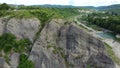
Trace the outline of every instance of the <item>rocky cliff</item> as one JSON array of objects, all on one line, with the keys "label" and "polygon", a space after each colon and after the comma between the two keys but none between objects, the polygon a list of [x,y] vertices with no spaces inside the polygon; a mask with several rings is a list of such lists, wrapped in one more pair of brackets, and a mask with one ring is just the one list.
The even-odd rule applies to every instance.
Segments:
[{"label": "rocky cliff", "polygon": [[[10,19],[2,18],[0,20],[0,33],[1,35],[5,33],[11,33],[17,37],[17,39],[26,38],[28,38],[32,43],[31,45],[32,47],[28,54],[27,52],[28,58],[28,59],[32,61],[34,64],[34,68],[115,68],[114,62],[112,60],[107,54],[103,43],[99,40],[92,36],[88,34],[78,26],[74,23],[65,21],[60,19],[52,20],[48,22],[47,23],[44,27],[42,26],[41,26],[40,22],[37,18],[27,19],[18,19],[14,18]],[[8,68],[12,67],[13,68],[17,68],[17,67],[19,63],[19,53],[14,53],[14,52],[9,54],[10,61],[7,65],[5,61],[1,56],[0,61],[0,68]],[[7,66],[9,67],[4,67]],[[42,27],[44,28],[41,28]],[[16,59],[13,59],[14,58]]]}]

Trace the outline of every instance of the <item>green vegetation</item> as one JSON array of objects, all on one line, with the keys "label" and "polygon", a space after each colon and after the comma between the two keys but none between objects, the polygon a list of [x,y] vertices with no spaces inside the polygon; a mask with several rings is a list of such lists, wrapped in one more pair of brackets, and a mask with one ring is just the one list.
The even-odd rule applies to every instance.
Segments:
[{"label": "green vegetation", "polygon": [[87,68],[91,68],[91,66],[89,65],[87,65]]},{"label": "green vegetation", "polygon": [[[53,7],[49,8],[42,7],[38,6],[40,7],[36,6],[21,6],[23,5],[19,6],[18,7],[16,11],[14,11],[15,7],[16,6],[11,6],[4,3],[0,5],[0,7],[2,7],[1,11],[0,12],[0,17],[8,16],[20,18],[25,18],[23,17],[27,18],[32,17],[38,17],[36,18],[41,19],[39,20],[43,23],[53,18],[60,18],[69,19],[74,16],[78,14],[78,13],[77,10],[76,12],[77,8],[54,8],[56,7],[52,8]],[[7,11],[8,10],[10,11]]]},{"label": "green vegetation", "polygon": [[51,14],[56,15],[57,13],[58,17],[60,15],[63,17],[61,18],[66,18],[67,19],[71,17],[76,16],[78,13],[78,11],[75,11],[79,8],[62,8],[54,7],[50,7],[46,8],[48,7],[36,6],[18,6],[18,10],[44,10],[42,11],[46,10],[44,11],[48,13],[53,13]]},{"label": "green vegetation", "polygon": [[[6,33],[7,34],[3,34],[1,37],[0,35],[0,50],[4,50],[4,52],[8,52],[12,49],[11,46],[13,46],[17,43],[15,41],[16,37],[14,35]],[[9,47],[10,47],[10,48],[9,49]]]},{"label": "green vegetation", "polygon": [[10,9],[10,6],[5,3],[1,4],[0,5],[0,10],[6,10]]},{"label": "green vegetation", "polygon": [[10,14],[8,15],[12,18],[14,17],[17,18],[30,18],[35,17],[31,14],[29,13],[31,12],[24,10],[22,11],[13,11],[9,12]]},{"label": "green vegetation", "polygon": [[34,68],[34,65],[32,61],[28,60],[26,55],[25,54],[21,54],[20,57],[20,61],[18,67],[19,68]]},{"label": "green vegetation", "polygon": [[[77,8],[66,8],[68,9],[62,8],[47,8],[43,7],[31,6],[21,6],[23,5],[19,6],[18,7],[16,11],[12,10],[16,8],[14,7],[16,6],[12,7],[6,4],[8,6],[12,9],[8,11],[8,9],[0,11],[0,17],[3,17],[8,16],[10,18],[14,18],[12,17],[19,18],[31,18],[35,17],[39,19],[41,23],[41,28],[38,29],[40,30],[36,33],[36,37],[35,40],[36,40],[38,36],[39,36],[42,29],[49,20],[54,19],[63,18],[61,19],[65,18],[63,19],[69,19],[74,16],[78,14],[77,10],[76,12]],[[0,7],[2,7],[1,5]]]},{"label": "green vegetation", "polygon": [[120,43],[120,38],[119,38],[114,39]]},{"label": "green vegetation", "polygon": [[105,6],[98,7],[99,10],[106,11],[113,15],[120,15],[120,4],[113,4],[115,5]]},{"label": "green vegetation", "polygon": [[55,11],[62,15],[65,19],[69,19],[74,17],[75,16],[79,14],[77,10],[77,8],[57,8],[53,10]]},{"label": "green vegetation", "polygon": [[7,12],[6,10],[0,10],[0,17],[3,17],[11,14],[11,12]]},{"label": "green vegetation", "polygon": [[[16,52],[20,53],[29,51],[30,47],[29,45],[32,43],[27,39],[23,39],[17,40],[15,36],[13,34],[9,33],[6,33],[0,36],[0,51],[3,51],[5,53],[4,57],[7,63],[9,63],[9,60],[8,55],[12,52]],[[2,54],[1,55],[2,57]]]},{"label": "green vegetation", "polygon": [[109,56],[111,57],[111,59],[119,65],[120,65],[120,60],[114,53],[112,49],[112,47],[111,47],[106,43],[105,42],[105,47]]},{"label": "green vegetation", "polygon": [[116,33],[120,33],[120,16],[118,15],[112,15],[107,12],[105,13],[94,13],[88,15],[88,16],[81,18],[84,20],[86,20],[88,25],[96,25],[106,29],[108,29],[115,32]]},{"label": "green vegetation", "polygon": [[10,14],[11,13],[6,10],[9,10],[11,7],[5,3],[2,4],[0,4],[0,17],[2,17]]},{"label": "green vegetation", "polygon": [[11,50],[17,52],[22,52],[26,51],[26,48],[30,47],[27,45],[30,45],[32,43],[27,39],[16,40],[16,38],[13,34],[7,33],[5,35],[4,33],[1,37],[0,35],[0,50],[2,50],[6,53],[12,52],[11,51]]},{"label": "green vegetation", "polygon": [[4,57],[5,61],[9,64],[10,59],[9,58],[6,54]]},{"label": "green vegetation", "polygon": [[87,25],[90,27],[94,29],[95,30],[101,31],[104,30],[100,27],[96,25]]},{"label": "green vegetation", "polygon": [[62,16],[56,12],[52,11],[54,10],[43,8],[45,9],[33,10],[29,11],[29,13],[38,18],[42,23],[41,24],[43,28],[47,21],[51,20],[49,19],[58,18],[62,18]]}]

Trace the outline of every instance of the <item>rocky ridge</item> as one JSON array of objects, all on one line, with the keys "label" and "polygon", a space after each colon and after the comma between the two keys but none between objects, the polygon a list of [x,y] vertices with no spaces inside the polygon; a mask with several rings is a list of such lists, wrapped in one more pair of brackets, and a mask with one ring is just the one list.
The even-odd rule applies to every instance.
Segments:
[{"label": "rocky ridge", "polygon": [[[28,19],[18,19],[14,18],[10,19],[2,18],[0,20],[0,33],[1,35],[5,33],[11,33],[15,35],[18,39],[24,38],[28,38],[33,44],[31,45],[33,45],[32,49],[28,55],[29,59],[29,60],[33,61],[35,68],[115,68],[114,62],[112,60],[107,54],[103,43],[101,41],[94,37],[88,34],[78,26],[74,23],[65,21],[61,19],[55,19],[50,21],[42,28],[40,33],[37,37],[37,40],[36,37],[36,32],[37,34],[41,27],[40,21],[36,18]],[[0,58],[1,59],[0,62],[1,63],[0,68],[8,68],[13,67],[11,68],[16,68],[19,62],[19,54],[15,53],[12,53],[10,59],[10,64],[5,65],[6,63],[5,61],[3,62],[4,59]],[[14,57],[16,60],[15,62],[13,59]],[[4,67],[4,65],[7,66],[9,67]]]}]

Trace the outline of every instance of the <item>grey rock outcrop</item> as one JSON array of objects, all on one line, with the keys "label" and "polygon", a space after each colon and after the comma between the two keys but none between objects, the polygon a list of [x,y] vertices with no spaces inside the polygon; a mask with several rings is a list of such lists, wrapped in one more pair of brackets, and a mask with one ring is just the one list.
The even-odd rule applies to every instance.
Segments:
[{"label": "grey rock outcrop", "polygon": [[36,41],[34,45],[33,46],[30,57],[28,58],[31,60],[35,63],[35,68],[89,68],[87,67],[96,68],[115,68],[114,66],[114,62],[109,57],[106,53],[104,45],[101,41],[92,36],[88,34],[77,26],[77,25],[71,23],[67,24],[66,23],[65,21],[61,20],[54,20],[52,21],[51,21],[43,28],[39,37]]},{"label": "grey rock outcrop", "polygon": [[4,58],[1,57],[0,60],[0,68],[10,68],[10,66],[5,62]]},{"label": "grey rock outcrop", "polygon": [[[36,34],[40,29],[41,25],[39,20],[37,18],[27,19],[19,19],[15,18],[9,19],[1,18],[0,21],[0,35],[8,32],[13,34],[19,39],[23,38],[27,38],[31,40],[32,42],[34,41],[32,49],[30,53],[29,60],[32,60],[35,65],[35,68],[90,68],[115,68],[114,62],[111,59],[107,54],[103,43],[101,41],[94,37],[88,34],[78,26],[74,23],[69,22],[59,19],[53,20],[48,22],[42,29],[37,39],[34,38],[36,38]],[[11,55],[10,59],[11,58],[10,64],[12,68],[16,68],[18,66],[19,60],[19,54],[15,53],[13,54],[9,54]],[[5,62],[3,58],[0,58],[0,68],[9,68],[9,65]]]},{"label": "grey rock outcrop", "polygon": [[19,58],[20,54],[18,53],[13,53],[10,57],[10,64],[11,68],[17,68],[19,63]]},{"label": "grey rock outcrop", "polygon": [[33,41],[36,34],[40,27],[40,21],[36,18],[34,18],[30,19],[32,18],[28,19],[23,19],[25,18],[21,19],[13,18],[9,20],[7,19],[2,18],[1,20],[0,18],[0,34],[7,33],[8,32],[13,34],[19,39],[23,38],[27,38],[31,40],[32,41]]},{"label": "grey rock outcrop", "polygon": [[[40,23],[39,19],[35,18],[28,18],[24,19],[26,18],[21,19],[17,18],[11,18],[11,19],[4,17],[5,18],[0,18],[0,35],[4,34],[5,33],[11,33],[17,37],[17,39],[21,39],[26,38],[30,40],[32,42],[33,42],[36,36],[36,34],[39,30],[41,26]],[[19,54],[16,53],[12,54],[8,54],[10,55],[6,57],[10,57],[10,61],[9,64],[10,62],[10,67],[13,68],[17,68],[17,67],[19,63]],[[0,65],[1,63],[0,68],[7,68],[9,67],[4,67],[4,65],[7,66],[7,63],[3,63],[5,62],[5,58],[1,58],[3,59],[0,59]]]}]

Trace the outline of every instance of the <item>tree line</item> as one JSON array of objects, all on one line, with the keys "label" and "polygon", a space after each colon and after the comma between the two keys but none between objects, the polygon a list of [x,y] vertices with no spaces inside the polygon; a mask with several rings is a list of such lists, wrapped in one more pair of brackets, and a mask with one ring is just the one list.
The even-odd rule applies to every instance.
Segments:
[{"label": "tree line", "polygon": [[93,14],[89,14],[86,18],[83,19],[85,20],[89,23],[87,24],[94,24],[106,29],[108,29],[115,32],[116,33],[120,33],[120,16],[118,15],[112,15],[108,13],[91,13]]}]

